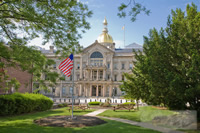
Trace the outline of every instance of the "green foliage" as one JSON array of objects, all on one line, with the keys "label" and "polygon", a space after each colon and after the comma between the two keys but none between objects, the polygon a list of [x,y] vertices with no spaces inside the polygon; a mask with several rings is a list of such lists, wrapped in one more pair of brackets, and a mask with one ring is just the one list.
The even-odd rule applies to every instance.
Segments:
[{"label": "green foliage", "polygon": [[0,98],[0,115],[14,115],[19,114],[32,112],[37,111],[44,111],[50,109],[51,109],[52,105],[53,105],[53,101],[51,100],[47,97],[41,94],[34,94],[28,93],[24,94],[18,93],[13,93],[15,94],[7,95],[1,95]]},{"label": "green foliage", "polygon": [[69,105],[66,103],[61,103],[63,104],[58,104],[58,107],[67,107]]},{"label": "green foliage", "polygon": [[100,105],[101,102],[95,101],[97,102],[90,102],[87,104],[92,105]]},{"label": "green foliage", "polygon": [[[172,15],[168,17],[167,27],[158,31],[155,29],[150,30],[149,37],[144,37],[143,52],[138,52],[134,51],[135,57],[137,61],[133,63],[135,67],[132,71],[132,74],[125,74],[125,76],[128,80],[123,82],[122,89],[127,92],[127,94],[137,99],[139,98],[143,99],[146,103],[158,105],[162,104],[172,109],[186,109],[197,110],[200,118],[200,87],[199,83],[200,79],[200,41],[199,37],[200,25],[200,13],[197,8],[194,4],[191,5],[187,5],[185,13],[180,9],[172,10]],[[186,105],[188,102],[190,105],[188,108]]]},{"label": "green foliage", "polygon": [[[35,1],[31,0],[19,1],[14,0],[10,1],[4,1],[0,1],[0,32],[1,30],[0,39],[0,50],[1,48],[0,57],[0,69],[4,69],[10,67],[20,68],[20,70],[25,71],[25,70],[34,75],[34,81],[38,82],[41,86],[45,86],[44,78],[43,80],[41,74],[47,75],[49,77],[45,80],[49,81],[49,84],[55,84],[56,79],[58,78],[58,73],[52,72],[50,67],[45,68],[44,66],[50,66],[56,63],[55,62],[46,58],[37,48],[32,46],[28,46],[28,43],[32,40],[39,37],[42,38],[42,44],[50,43],[56,47],[58,51],[54,54],[62,54],[63,57],[67,57],[70,53],[79,52],[81,48],[78,41],[81,37],[81,33],[83,33],[90,28],[89,23],[85,20],[91,16],[93,12],[89,11],[87,5],[82,3],[75,0],[70,1],[66,0],[50,1],[49,0]],[[0,81],[3,82],[7,79],[3,78],[10,76],[5,74],[4,73],[4,77],[0,76]],[[19,85],[16,84],[18,88]],[[1,71],[0,75],[2,75]]]},{"label": "green foliage", "polygon": [[111,105],[110,100],[111,102],[110,98],[107,98],[105,103],[100,103],[100,106],[105,107],[111,107]]},{"label": "green foliage", "polygon": [[126,102],[122,104],[126,105],[136,105],[136,103],[134,102]]},{"label": "green foliage", "polygon": [[[129,2],[127,4],[123,3],[118,7],[118,11],[119,11],[117,15],[121,18],[123,18],[127,16],[127,14],[131,17],[131,21],[133,22],[136,21],[136,17],[143,12],[147,15],[151,14],[150,13],[150,10],[149,10],[144,6],[140,3],[139,3],[134,0],[129,0]],[[128,12],[126,11],[127,9],[128,11]]]},{"label": "green foliage", "polygon": [[111,104],[107,102],[105,103],[100,103],[100,106],[105,107],[111,107]]},{"label": "green foliage", "polygon": [[171,111],[167,110],[162,110],[154,108],[151,106],[146,106],[144,107],[140,107],[140,110],[138,111],[130,111],[129,113],[129,110],[118,110],[120,111],[107,110],[97,116],[99,116],[112,117],[125,119],[141,122],[147,122],[152,121],[154,117],[159,116],[166,116],[175,114],[176,112]]},{"label": "green foliage", "polygon": [[[33,113],[16,116],[6,117],[1,117],[0,120],[1,133],[27,133],[54,133],[64,133],[62,132],[69,133],[77,132],[84,133],[109,133],[130,133],[134,131],[134,132],[141,133],[158,133],[158,132],[153,130],[141,127],[119,122],[105,119],[107,123],[97,126],[90,126],[83,128],[69,128],[65,127],[65,128],[56,127],[52,127],[40,126],[34,123],[33,121],[37,119],[53,116],[66,115],[71,115],[71,111],[70,113],[66,108],[62,108],[58,109],[50,110],[49,111]],[[83,115],[91,112],[95,110],[89,109],[91,110],[83,111],[74,111],[75,116],[79,115]]]}]

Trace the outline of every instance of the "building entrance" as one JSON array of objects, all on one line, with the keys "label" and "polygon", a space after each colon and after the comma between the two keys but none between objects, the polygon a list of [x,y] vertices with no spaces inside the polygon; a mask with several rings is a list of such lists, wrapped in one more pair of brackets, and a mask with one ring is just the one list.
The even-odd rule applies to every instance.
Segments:
[{"label": "building entrance", "polygon": [[[92,96],[98,96],[102,96],[102,86],[100,85],[98,85],[98,92],[97,89],[97,85],[93,85],[92,88]],[[99,95],[97,95],[97,94],[98,94]]]},{"label": "building entrance", "polygon": [[92,87],[92,96],[96,96],[96,91],[97,87],[98,86],[94,85]]}]

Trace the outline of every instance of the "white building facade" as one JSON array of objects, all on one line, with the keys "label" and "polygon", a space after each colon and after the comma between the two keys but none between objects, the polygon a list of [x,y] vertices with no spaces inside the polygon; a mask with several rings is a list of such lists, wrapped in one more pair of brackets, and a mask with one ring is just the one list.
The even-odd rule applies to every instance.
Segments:
[{"label": "white building facade", "polygon": [[[86,48],[83,49],[82,53],[74,55],[74,83],[75,81],[74,93],[73,91],[75,97],[84,97],[88,98],[95,97],[119,97],[123,95],[123,92],[121,91],[119,86],[122,84],[121,80],[126,80],[122,73],[130,73],[133,66],[133,61],[134,59],[132,50],[134,49],[138,50],[142,50],[142,47],[134,47],[137,45],[135,44],[130,45],[123,49],[116,49],[112,37],[108,34],[107,25],[108,24],[105,18],[103,22],[104,26],[103,31],[95,42]],[[57,86],[48,88],[50,89],[50,94],[59,97],[67,98],[72,96],[72,76],[66,77],[64,81],[57,81]],[[54,50],[52,46],[50,46],[50,50],[41,50],[46,56],[48,58],[55,60],[56,64],[52,67],[61,74],[62,74],[58,68],[59,65],[62,61],[55,57]]]}]

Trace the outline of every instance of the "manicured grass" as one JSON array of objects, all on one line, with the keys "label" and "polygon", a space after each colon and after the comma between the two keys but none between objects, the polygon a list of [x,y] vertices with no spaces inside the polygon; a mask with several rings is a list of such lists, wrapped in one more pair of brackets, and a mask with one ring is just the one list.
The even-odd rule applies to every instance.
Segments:
[{"label": "manicured grass", "polygon": [[166,110],[162,110],[155,108],[154,108],[150,106],[146,106],[144,107],[140,107],[139,111],[130,111],[130,112],[127,110],[117,110],[115,111],[111,110],[107,110],[104,112],[100,114],[99,115],[99,116],[114,117],[126,119],[133,120],[133,121],[146,122],[150,121],[156,116],[171,115],[175,113],[172,111]]},{"label": "manicured grass", "polygon": [[[96,126],[81,128],[73,128],[53,127],[48,127],[40,126],[34,123],[33,124],[33,120],[45,117],[59,115],[71,115],[71,112],[67,112],[69,111],[65,109],[67,108],[62,108],[60,109],[52,110],[43,112],[39,112],[35,113],[22,115],[9,117],[0,117],[0,133],[47,133],[45,132],[52,133],[100,133],[148,133],[159,133],[156,131],[152,131],[154,130],[147,129],[140,127],[134,126],[127,124],[119,122],[108,120],[106,120],[107,122],[108,123]],[[74,111],[74,115],[82,115],[90,112],[95,110],[80,111],[82,110]]]}]

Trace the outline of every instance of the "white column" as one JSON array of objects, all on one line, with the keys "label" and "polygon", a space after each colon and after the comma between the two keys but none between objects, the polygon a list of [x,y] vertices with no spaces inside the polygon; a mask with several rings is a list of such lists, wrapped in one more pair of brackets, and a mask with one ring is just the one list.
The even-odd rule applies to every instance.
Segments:
[{"label": "white column", "polygon": [[109,97],[112,97],[112,93],[113,87],[114,86],[110,85],[109,92]]},{"label": "white column", "polygon": [[61,82],[60,89],[60,98],[62,98],[62,79],[61,81],[60,84]]},{"label": "white column", "polygon": [[113,54],[111,57],[111,63],[110,67],[111,71],[111,80],[113,80]]},{"label": "white column", "polygon": [[99,80],[99,70],[97,68],[97,80]]},{"label": "white column", "polygon": [[103,80],[107,79],[106,78],[106,69],[103,69]]},{"label": "white column", "polygon": [[82,58],[82,54],[81,56],[80,63],[80,79],[83,79],[83,68],[81,67],[83,67],[82,63],[83,65],[82,60],[83,62]]},{"label": "white column", "polygon": [[82,84],[80,84],[79,95],[80,96],[82,96]]},{"label": "white column", "polygon": [[92,80],[92,68],[90,71],[90,80]]},{"label": "white column", "polygon": [[105,86],[107,86],[103,84],[103,97],[105,97]]},{"label": "white column", "polygon": [[92,96],[92,85],[90,85],[90,89],[89,93],[90,91],[89,96]]},{"label": "white column", "polygon": [[85,95],[87,98],[87,89],[86,84],[84,84]]},{"label": "white column", "polygon": [[86,68],[84,71],[84,78],[85,80],[87,75],[86,74]]}]

